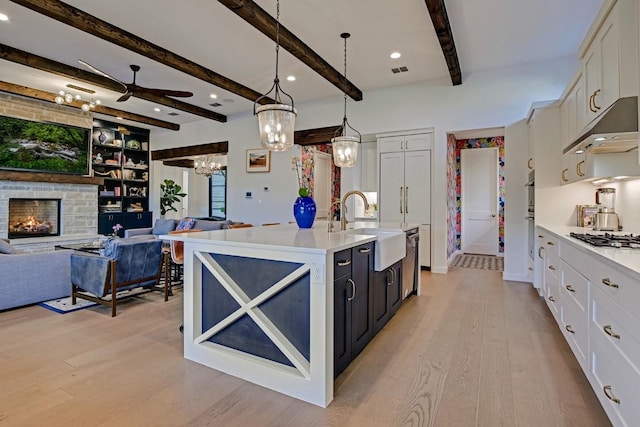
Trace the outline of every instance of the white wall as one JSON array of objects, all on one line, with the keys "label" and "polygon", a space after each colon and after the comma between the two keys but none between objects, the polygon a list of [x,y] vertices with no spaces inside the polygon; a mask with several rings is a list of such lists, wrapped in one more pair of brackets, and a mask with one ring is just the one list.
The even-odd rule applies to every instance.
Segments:
[{"label": "white wall", "polygon": [[[464,76],[464,85],[453,87],[448,83],[428,83],[395,87],[364,92],[364,101],[351,103],[348,107],[349,122],[363,134],[368,134],[431,127],[435,127],[435,146],[432,155],[432,248],[432,272],[446,272],[446,134],[451,131],[506,126],[525,117],[532,101],[558,98],[577,67],[577,61],[569,59],[487,71]],[[299,155],[299,150],[272,154],[271,173],[245,173],[245,149],[259,147],[256,119],[249,114],[232,117],[224,124],[211,121],[203,121],[182,126],[180,132],[154,130],[151,137],[152,149],[156,149],[229,140],[228,171],[228,218],[257,224],[272,221],[286,222],[292,217],[291,208],[297,193],[296,179],[290,165],[290,156]],[[342,116],[342,97],[336,92],[332,97],[310,103],[296,103],[298,114],[297,130],[340,124]],[[157,207],[157,182],[164,177],[166,168],[154,165],[151,197]],[[254,198],[248,201],[243,195],[249,190],[254,192]],[[268,192],[263,191],[264,186],[270,187]],[[198,194],[204,199],[207,194]]]}]

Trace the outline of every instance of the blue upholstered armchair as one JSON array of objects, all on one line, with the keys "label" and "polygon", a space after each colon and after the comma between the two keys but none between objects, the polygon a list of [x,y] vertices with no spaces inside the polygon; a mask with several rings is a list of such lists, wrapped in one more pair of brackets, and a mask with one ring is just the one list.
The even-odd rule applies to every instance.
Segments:
[{"label": "blue upholstered armchair", "polygon": [[[166,302],[169,292],[167,271],[168,263],[168,256],[162,252],[162,240],[148,239],[130,238],[132,239],[115,239],[108,242],[103,256],[80,253],[71,254],[72,303],[76,304],[76,298],[86,299],[101,304],[111,306],[112,310],[112,317],[116,315],[117,292],[142,287],[151,290],[163,290]],[[164,287],[160,285],[163,265],[165,269]],[[110,299],[104,298],[110,295]]]}]

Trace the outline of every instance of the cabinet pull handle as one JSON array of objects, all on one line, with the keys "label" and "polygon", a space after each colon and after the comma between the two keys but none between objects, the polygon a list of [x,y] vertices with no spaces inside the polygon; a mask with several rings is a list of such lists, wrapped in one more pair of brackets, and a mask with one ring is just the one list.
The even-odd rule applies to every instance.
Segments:
[{"label": "cabinet pull handle", "polygon": [[597,95],[602,91],[599,89],[595,91],[593,95],[593,102],[594,112],[596,112],[602,108],[596,104],[596,99]]},{"label": "cabinet pull handle", "polygon": [[574,288],[570,285],[566,285],[565,287],[568,291],[576,293],[574,292],[576,292]]},{"label": "cabinet pull handle", "polygon": [[549,296],[548,298],[551,302],[555,302],[555,300],[553,296]]},{"label": "cabinet pull handle", "polygon": [[533,168],[532,163],[533,159],[531,158],[529,158],[527,164],[529,170],[532,170]]},{"label": "cabinet pull handle", "polygon": [[391,284],[392,284],[396,283],[397,275],[397,273],[395,269],[394,268],[390,268],[392,275],[392,279]]},{"label": "cabinet pull handle", "polygon": [[403,211],[403,188],[401,185],[400,190],[400,212],[402,215]]},{"label": "cabinet pull handle", "polygon": [[607,398],[615,403],[620,404],[620,399],[617,398],[611,393],[612,387],[611,385],[607,385],[603,387],[603,391],[605,395]]},{"label": "cabinet pull handle", "polygon": [[566,174],[568,171],[568,169],[563,169],[561,173],[561,179],[563,182],[567,182],[568,180],[567,176],[566,178]]},{"label": "cabinet pull handle", "polygon": [[603,280],[602,278],[602,283],[607,286],[610,287],[615,288],[619,288],[619,285],[615,283],[612,283],[609,278],[604,278]]},{"label": "cabinet pull handle", "polygon": [[351,260],[347,260],[345,261],[338,261],[337,265],[341,267],[350,265],[351,264]]},{"label": "cabinet pull handle", "polygon": [[544,235],[538,235],[538,238],[544,238]]},{"label": "cabinet pull handle", "polygon": [[614,338],[619,339],[620,339],[620,335],[612,331],[612,326],[610,325],[605,325],[603,328],[604,332],[608,335]]},{"label": "cabinet pull handle", "polygon": [[366,254],[371,252],[371,248],[362,248],[358,250],[360,251],[359,252],[363,254]]},{"label": "cabinet pull handle", "polygon": [[596,112],[593,109],[592,103],[593,99],[593,93],[589,98],[589,108],[591,112]]},{"label": "cabinet pull handle", "polygon": [[409,213],[408,206],[408,187],[409,186],[405,187],[405,214],[407,214]]},{"label": "cabinet pull handle", "polygon": [[575,334],[575,332],[572,328],[571,325],[566,325],[565,328],[567,331],[573,334]]},{"label": "cabinet pull handle", "polygon": [[541,253],[541,252],[544,248],[543,247],[539,247],[538,250],[538,254],[539,258],[543,259],[543,257]]},{"label": "cabinet pull handle", "polygon": [[351,301],[355,298],[356,292],[356,288],[355,283],[352,279],[348,279],[348,282],[351,284],[352,288],[352,296],[349,298],[347,298],[347,301]]},{"label": "cabinet pull handle", "polygon": [[576,174],[579,176],[584,176],[585,174],[582,170],[582,165],[586,162],[584,161],[580,161],[576,166]]},{"label": "cabinet pull handle", "polygon": [[556,269],[553,265],[549,265],[548,268],[550,270],[555,271]]},{"label": "cabinet pull handle", "polygon": [[553,242],[549,241],[548,240],[547,245],[553,246],[555,244]]},{"label": "cabinet pull handle", "polygon": [[531,267],[528,267],[528,271],[533,271],[535,270]]}]

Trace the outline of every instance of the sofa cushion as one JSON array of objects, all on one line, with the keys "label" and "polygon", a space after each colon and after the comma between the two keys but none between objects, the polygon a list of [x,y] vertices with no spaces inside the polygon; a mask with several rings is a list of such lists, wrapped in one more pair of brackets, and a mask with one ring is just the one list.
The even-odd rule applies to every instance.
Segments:
[{"label": "sofa cushion", "polygon": [[195,226],[194,228],[206,231],[221,230],[219,229],[225,228],[224,225],[225,221],[216,221],[202,220],[198,220],[195,222]]},{"label": "sofa cushion", "polygon": [[0,240],[0,254],[13,254],[20,253],[20,251],[4,240]]},{"label": "sofa cushion", "polygon": [[187,230],[193,229],[196,221],[194,218],[186,217],[179,222],[175,229],[176,231]]},{"label": "sofa cushion", "polygon": [[160,218],[156,220],[156,221],[153,227],[152,232],[153,235],[162,235],[167,234],[175,229],[176,225],[176,221],[173,219],[164,219]]}]

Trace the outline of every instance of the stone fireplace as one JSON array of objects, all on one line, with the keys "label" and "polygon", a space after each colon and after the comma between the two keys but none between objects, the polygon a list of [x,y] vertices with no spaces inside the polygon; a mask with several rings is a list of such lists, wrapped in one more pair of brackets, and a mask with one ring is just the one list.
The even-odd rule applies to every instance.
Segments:
[{"label": "stone fireplace", "polygon": [[8,235],[9,239],[27,238],[31,237],[60,236],[60,199],[9,198],[8,219]]}]

